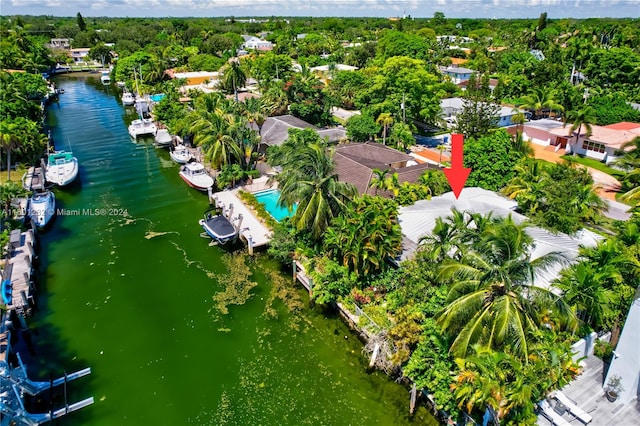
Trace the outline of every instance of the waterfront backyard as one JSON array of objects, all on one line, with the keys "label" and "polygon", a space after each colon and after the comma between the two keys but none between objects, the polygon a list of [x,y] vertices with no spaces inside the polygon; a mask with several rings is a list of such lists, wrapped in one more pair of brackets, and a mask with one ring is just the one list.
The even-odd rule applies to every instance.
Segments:
[{"label": "waterfront backyard", "polygon": [[[310,308],[305,290],[292,285],[291,275],[281,274],[278,263],[260,255],[253,257],[207,245],[197,221],[209,204],[206,196],[184,185],[166,151],[156,149],[149,141],[132,142],[125,127],[136,115],[122,107],[115,86],[102,86],[95,76],[69,76],[58,79],[58,85],[66,91],[58,105],[50,108],[48,123],[57,142],[68,140],[81,165],[79,182],[71,188],[56,193],[60,209],[113,209],[124,214],[58,216],[50,232],[42,234],[42,277],[39,306],[33,319],[35,353],[23,356],[32,377],[43,378],[90,366],[93,375],[69,388],[69,399],[94,395],[95,405],[68,416],[64,424],[112,425],[117,424],[400,424],[436,422],[422,407],[411,420],[408,416],[409,391],[380,373],[367,373],[361,343],[333,313]],[[240,282],[238,294],[225,290]]]}]

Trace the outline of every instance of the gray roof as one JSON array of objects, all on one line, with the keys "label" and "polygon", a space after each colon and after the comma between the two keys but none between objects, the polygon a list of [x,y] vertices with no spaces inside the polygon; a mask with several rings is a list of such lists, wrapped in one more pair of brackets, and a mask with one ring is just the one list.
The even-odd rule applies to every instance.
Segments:
[{"label": "gray roof", "polygon": [[[413,244],[403,247],[402,260],[412,258],[421,237],[425,236],[432,232],[437,218],[449,216],[453,208],[458,210],[486,214],[492,211],[493,217],[505,217],[509,215],[518,223],[526,221],[527,217],[514,211],[517,206],[516,202],[491,191],[480,188],[464,188],[457,200],[451,191],[428,200],[421,200],[410,206],[399,208],[399,222],[403,233]],[[595,246],[602,237],[587,230],[583,230],[574,236],[570,236],[561,233],[555,234],[541,228],[530,226],[526,231],[534,240],[534,247],[531,253],[531,258],[536,259],[550,252],[558,252],[564,255],[569,262],[574,260],[578,254],[578,250],[581,245],[589,247]],[[535,276],[535,285],[542,287],[549,287],[551,282],[556,278],[565,265],[558,264]]]},{"label": "gray roof", "polygon": [[531,127],[547,131],[555,128],[562,127],[563,123],[559,121],[548,119],[540,119],[538,120],[532,120],[524,124],[524,126]]},{"label": "gray roof", "polygon": [[288,133],[290,128],[301,129],[310,128],[317,132],[321,138],[326,138],[330,142],[337,142],[346,137],[346,130],[343,128],[332,128],[320,129],[313,125],[291,115],[281,115],[283,116],[268,117],[263,124],[261,131],[261,143],[270,146],[278,146],[288,139]]},{"label": "gray roof", "polygon": [[477,71],[468,68],[458,67],[447,67],[442,69],[442,72],[445,73],[466,74],[472,74],[476,72]]},{"label": "gray roof", "polygon": [[288,137],[288,130],[291,128],[295,128],[299,129],[310,128],[317,130],[316,127],[304,121],[290,115],[268,117],[263,124],[261,131],[261,143],[272,146],[280,146]]}]

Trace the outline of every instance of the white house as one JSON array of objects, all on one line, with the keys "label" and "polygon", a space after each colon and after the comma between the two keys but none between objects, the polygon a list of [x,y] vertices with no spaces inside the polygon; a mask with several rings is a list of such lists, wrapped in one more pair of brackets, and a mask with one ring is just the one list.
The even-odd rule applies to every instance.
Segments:
[{"label": "white house", "polygon": [[245,40],[242,47],[244,49],[248,49],[265,51],[269,51],[273,49],[273,44],[269,41],[254,36],[246,35],[242,35],[243,39]]},{"label": "white house", "polygon": [[90,51],[90,48],[73,48],[69,50],[70,57],[73,59],[74,63],[85,62],[89,60],[88,56]]},{"label": "white house", "polygon": [[640,123],[631,123],[623,122],[605,126],[591,125],[591,134],[587,136],[586,128],[583,126],[578,140],[577,129],[570,134],[571,123],[567,123],[566,126],[550,130],[550,133],[556,136],[557,140],[551,145],[557,145],[561,148],[565,148],[567,153],[573,153],[609,163],[613,161],[617,158],[616,154],[622,147],[626,143],[640,136]]},{"label": "white house", "polygon": [[[445,98],[440,101],[440,104],[443,116],[447,122],[451,123],[455,122],[455,117],[463,110],[464,104],[463,98],[457,97],[453,98]],[[496,118],[496,125],[499,127],[505,127],[513,125],[512,117],[522,111],[526,116],[531,114],[528,112],[507,106],[500,106]]]},{"label": "white house", "polygon": [[[462,212],[470,212],[484,214],[491,212],[494,217],[506,217],[510,214],[516,223],[527,221],[527,217],[516,212],[517,202],[496,193],[481,188],[474,187],[463,189],[458,199],[450,192],[432,198],[428,200],[421,200],[412,205],[398,208],[398,220],[402,230],[403,238],[403,252],[399,261],[403,261],[413,257],[418,246],[421,238],[432,232],[438,218],[445,218],[452,214],[453,207]],[[530,226],[526,231],[534,240],[534,245],[530,254],[533,260],[555,251],[563,253],[569,262],[577,258],[579,246],[592,247],[603,238],[589,230],[582,230],[575,237],[560,233],[556,234],[541,228]],[[542,272],[538,272],[534,278],[535,285],[544,288],[548,288],[564,266],[557,264]]]},{"label": "white house", "polygon": [[443,67],[440,69],[442,73],[450,78],[453,83],[457,84],[463,81],[469,80],[470,78],[476,71],[467,68],[461,67],[455,67],[452,66],[448,67]]},{"label": "white house", "polygon": [[622,388],[619,397],[621,403],[626,404],[630,403],[632,400],[640,398],[640,287],[636,292],[615,351],[608,370],[605,382],[605,389],[610,380],[615,376],[620,377]]}]

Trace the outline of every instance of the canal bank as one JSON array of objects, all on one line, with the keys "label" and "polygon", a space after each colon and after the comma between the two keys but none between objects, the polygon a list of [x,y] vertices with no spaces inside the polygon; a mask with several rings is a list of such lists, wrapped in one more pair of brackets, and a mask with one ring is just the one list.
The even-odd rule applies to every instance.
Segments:
[{"label": "canal bank", "polygon": [[[427,424],[433,421],[423,409],[408,419],[408,390],[379,373],[366,374],[367,361],[361,354],[362,346],[339,318],[330,313],[309,309],[304,289],[296,289],[287,299],[300,298],[292,314],[273,294],[283,280],[290,285],[290,276],[279,274],[277,264],[263,256],[231,260],[230,255],[201,238],[198,220],[209,204],[206,196],[185,186],[167,152],[156,150],[151,141],[131,142],[126,127],[137,115],[121,106],[119,88],[100,84],[99,76],[70,75],[58,78],[57,86],[65,91],[58,104],[50,107],[47,119],[55,140],[68,142],[81,163],[79,181],[71,188],[57,191],[58,208],[72,212],[95,211],[116,213],[92,215],[75,214],[59,216],[49,231],[41,235],[43,277],[33,324],[36,353],[31,359],[31,375],[47,378],[62,371],[91,366],[93,374],[73,391],[96,396],[94,405],[65,418],[65,424],[113,425],[172,424],[284,424],[380,425]],[[223,315],[215,298],[238,273],[252,272],[252,297],[241,306],[228,305],[228,313]]]}]

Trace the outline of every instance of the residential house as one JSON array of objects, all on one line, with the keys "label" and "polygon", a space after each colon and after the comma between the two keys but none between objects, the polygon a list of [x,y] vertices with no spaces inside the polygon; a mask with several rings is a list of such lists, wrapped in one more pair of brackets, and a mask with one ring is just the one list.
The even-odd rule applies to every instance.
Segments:
[{"label": "residential house", "polygon": [[243,49],[247,49],[265,51],[269,51],[273,49],[273,44],[269,41],[259,38],[255,36],[246,35],[242,35],[244,42],[242,46]]},{"label": "residential house", "polygon": [[[494,90],[497,86],[499,82],[499,80],[494,78],[490,78],[488,82],[488,86],[490,91],[493,92]],[[470,80],[464,80],[457,84],[457,86],[461,88],[463,91],[467,89],[469,81]]]},{"label": "residential house", "polygon": [[69,50],[70,57],[73,59],[74,63],[87,62],[88,62],[89,58],[88,56],[90,51],[90,48],[74,48]]},{"label": "residential house", "polygon": [[332,72],[345,71],[354,71],[358,69],[358,67],[342,64],[336,64],[333,68],[329,65],[323,65],[310,68],[310,71],[319,79],[325,82],[325,84],[328,84],[328,81],[332,79]]},{"label": "residential house", "polygon": [[198,90],[207,93],[215,91],[219,82],[219,73],[217,72],[202,71],[192,72],[175,72],[172,68],[164,72],[171,77],[169,78],[182,79],[186,80],[186,84],[180,90],[184,93],[191,89]]},{"label": "residential house", "polygon": [[[456,116],[463,110],[464,104],[464,98],[456,97],[454,98],[445,98],[440,101],[441,111],[442,109],[442,115],[448,123],[453,124],[456,120]],[[500,106],[496,118],[496,125],[499,127],[505,127],[513,125],[512,117],[522,111],[526,116],[530,113],[508,106]]]},{"label": "residential house", "polygon": [[[454,208],[460,211],[484,214],[492,213],[493,217],[506,217],[510,214],[516,223],[527,221],[527,217],[516,212],[517,202],[491,191],[475,187],[463,189],[458,199],[450,192],[434,197],[429,200],[421,200],[412,205],[399,208],[398,217],[403,235],[403,251],[399,261],[411,259],[420,243],[420,239],[432,232],[438,218],[445,218],[451,214]],[[538,227],[528,227],[526,231],[535,241],[530,255],[533,260],[552,252],[560,252],[570,261],[576,260],[580,246],[593,247],[603,238],[589,230],[582,230],[574,236],[570,236],[560,233],[556,234]],[[548,289],[564,265],[554,265],[546,270],[538,272],[534,278],[535,285]]]},{"label": "residential house", "polygon": [[585,127],[583,126],[578,140],[577,129],[570,134],[569,132],[571,124],[569,123],[562,127],[550,130],[550,133],[557,136],[556,145],[566,149],[566,153],[573,153],[602,161],[608,164],[617,158],[617,153],[625,143],[629,142],[640,136],[640,123],[628,123],[624,122],[605,126],[591,125],[591,133],[588,137]]},{"label": "residential house", "polygon": [[540,119],[523,123],[517,129],[515,125],[508,128],[507,130],[510,134],[515,135],[517,130],[521,131],[524,140],[529,140],[533,143],[544,146],[560,146],[557,135],[551,133],[550,131],[554,129],[562,128],[562,122],[550,119]]},{"label": "residential house", "polygon": [[311,124],[291,115],[283,115],[281,116],[268,117],[265,121],[261,129],[261,143],[260,150],[264,152],[268,146],[279,146],[288,139],[289,129],[303,129],[308,128],[312,129],[322,138],[326,138],[331,143],[338,143],[346,138],[346,130],[342,127],[336,127],[321,129]]},{"label": "residential house", "polygon": [[[375,195],[377,191],[370,186],[375,175],[374,170],[389,170],[389,175],[397,173],[399,183],[408,182],[413,183],[417,182],[422,174],[428,169],[437,167],[428,163],[418,164],[412,156],[378,143],[368,142],[366,143],[350,143],[338,145],[333,158],[336,164],[335,171],[338,175],[340,181],[353,184],[357,189],[359,194],[366,194]],[[393,194],[389,191],[378,191],[377,195],[389,197]]]},{"label": "residential house", "polygon": [[472,74],[473,74],[477,71],[467,68],[452,66],[447,67],[441,67],[440,69],[442,73],[450,78],[453,83],[457,84],[463,81],[469,80]]},{"label": "residential house", "polygon": [[68,50],[71,48],[70,39],[66,38],[52,38],[51,40],[50,38],[49,48],[54,49],[61,49]]}]

